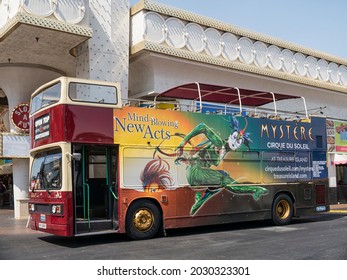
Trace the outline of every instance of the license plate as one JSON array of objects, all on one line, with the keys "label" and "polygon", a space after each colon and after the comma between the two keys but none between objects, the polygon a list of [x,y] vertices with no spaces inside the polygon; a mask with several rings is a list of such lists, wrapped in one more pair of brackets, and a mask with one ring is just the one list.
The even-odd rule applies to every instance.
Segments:
[{"label": "license plate", "polygon": [[38,227],[42,229],[46,229],[47,228],[47,224],[43,223],[39,223]]},{"label": "license plate", "polygon": [[40,221],[42,222],[46,222],[46,215],[45,214],[41,214],[40,217]]}]

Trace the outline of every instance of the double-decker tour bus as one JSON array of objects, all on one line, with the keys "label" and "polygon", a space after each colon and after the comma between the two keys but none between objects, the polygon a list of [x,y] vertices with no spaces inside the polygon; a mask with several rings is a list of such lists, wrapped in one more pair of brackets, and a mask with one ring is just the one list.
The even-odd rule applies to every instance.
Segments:
[{"label": "double-decker tour bus", "polygon": [[[139,239],[151,238],[160,233],[165,234],[166,229],[256,220],[272,220],[275,225],[287,225],[295,216],[306,215],[329,210],[326,158],[326,118],[304,114],[299,118],[277,112],[276,101],[294,98],[288,95],[195,83],[180,86],[154,96],[152,100],[132,100],[122,101],[118,84],[62,77],[42,86],[32,95],[30,117],[31,140],[30,161],[30,228],[62,236],[74,236],[107,232],[126,233],[130,238]],[[267,109],[262,111],[258,108],[269,107],[270,102],[275,105],[272,113]]]}]

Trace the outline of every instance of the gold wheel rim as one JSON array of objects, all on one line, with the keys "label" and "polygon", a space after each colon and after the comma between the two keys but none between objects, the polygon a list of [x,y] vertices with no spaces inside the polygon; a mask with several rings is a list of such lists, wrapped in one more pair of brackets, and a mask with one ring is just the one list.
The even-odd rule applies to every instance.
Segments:
[{"label": "gold wheel rim", "polygon": [[133,223],[135,228],[140,231],[144,232],[149,230],[152,226],[154,222],[154,217],[151,211],[147,209],[140,209],[134,214],[133,219]]},{"label": "gold wheel rim", "polygon": [[284,220],[288,218],[290,213],[290,205],[288,201],[286,200],[280,200],[277,205],[276,210],[277,216],[282,220]]}]

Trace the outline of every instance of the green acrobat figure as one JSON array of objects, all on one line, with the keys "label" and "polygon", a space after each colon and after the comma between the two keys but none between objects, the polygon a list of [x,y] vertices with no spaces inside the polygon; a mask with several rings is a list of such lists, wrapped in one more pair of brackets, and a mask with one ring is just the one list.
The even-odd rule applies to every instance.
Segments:
[{"label": "green acrobat figure", "polygon": [[[222,140],[218,134],[205,124],[201,123],[194,128],[189,134],[185,135],[182,141],[176,149],[176,164],[183,162],[187,164],[186,172],[187,180],[190,186],[216,185],[218,187],[214,189],[207,188],[203,195],[198,191],[195,196],[195,202],[191,209],[191,215],[195,214],[205,202],[218,193],[224,188],[233,193],[238,194],[252,194],[254,200],[258,200],[261,196],[268,193],[268,189],[258,186],[234,185],[238,182],[230,177],[227,171],[211,169],[211,166],[218,166],[229,151],[234,151],[243,144],[249,148],[249,144],[253,142],[249,137],[249,133],[245,132],[247,125],[241,130],[239,127],[239,123],[234,116],[231,123],[232,130],[227,140]],[[191,139],[200,134],[205,135],[207,139],[195,147],[189,154],[189,156],[184,155],[184,147]]]}]

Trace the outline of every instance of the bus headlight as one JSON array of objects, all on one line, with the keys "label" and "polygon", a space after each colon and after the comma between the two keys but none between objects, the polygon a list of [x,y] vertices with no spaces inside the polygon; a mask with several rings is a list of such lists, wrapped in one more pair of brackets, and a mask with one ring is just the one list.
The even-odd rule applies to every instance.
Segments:
[{"label": "bus headlight", "polygon": [[51,212],[52,210],[52,214],[62,214],[62,205],[52,205]]},{"label": "bus headlight", "polygon": [[35,204],[31,203],[28,204],[29,210],[29,212],[35,212]]},{"label": "bus headlight", "polygon": [[326,206],[316,206],[316,211],[319,212],[327,211],[327,210]]}]

